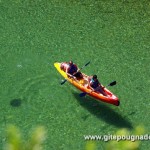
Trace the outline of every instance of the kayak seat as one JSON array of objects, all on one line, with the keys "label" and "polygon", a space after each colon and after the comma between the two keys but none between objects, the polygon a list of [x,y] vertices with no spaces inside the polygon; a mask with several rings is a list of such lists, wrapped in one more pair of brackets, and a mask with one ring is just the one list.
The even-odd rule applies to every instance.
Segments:
[{"label": "kayak seat", "polygon": [[84,78],[80,80],[80,84],[86,87],[88,86],[88,80]]}]

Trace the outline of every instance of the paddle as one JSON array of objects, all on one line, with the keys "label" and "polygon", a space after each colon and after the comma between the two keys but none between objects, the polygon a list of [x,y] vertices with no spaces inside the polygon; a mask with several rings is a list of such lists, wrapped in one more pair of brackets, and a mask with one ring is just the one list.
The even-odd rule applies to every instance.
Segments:
[{"label": "paddle", "polygon": [[[85,67],[90,64],[90,61],[87,63],[77,71],[74,75],[76,74]],[[62,81],[61,84],[62,85],[68,80],[66,79]]]},{"label": "paddle", "polygon": [[[92,92],[94,91],[92,91],[88,93],[86,92],[80,93],[79,96],[82,97],[86,96],[86,94],[88,94]],[[112,86],[116,85],[116,81],[114,81],[112,82],[107,86]]]}]

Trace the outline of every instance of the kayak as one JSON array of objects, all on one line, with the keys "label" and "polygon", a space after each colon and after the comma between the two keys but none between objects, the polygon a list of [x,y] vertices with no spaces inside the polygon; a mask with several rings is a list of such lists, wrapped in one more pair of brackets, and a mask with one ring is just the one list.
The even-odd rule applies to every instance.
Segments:
[{"label": "kayak", "polygon": [[113,93],[109,91],[106,87],[103,89],[106,94],[106,96],[103,95],[103,94],[93,91],[92,93],[92,91],[88,86],[88,78],[89,76],[83,73],[81,74],[83,74],[83,78],[79,80],[75,80],[74,78],[69,78],[67,74],[62,69],[61,71],[60,65],[61,67],[61,63],[57,62],[55,63],[54,64],[54,65],[58,72],[70,83],[78,89],[82,91],[87,93],[90,96],[100,101],[101,101],[111,104],[116,105],[114,106],[119,106],[120,103],[118,98]]}]

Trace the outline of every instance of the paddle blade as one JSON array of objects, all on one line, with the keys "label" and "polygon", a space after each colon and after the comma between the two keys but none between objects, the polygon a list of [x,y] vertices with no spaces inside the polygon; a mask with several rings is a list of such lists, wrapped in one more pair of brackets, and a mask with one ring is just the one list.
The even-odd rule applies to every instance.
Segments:
[{"label": "paddle blade", "polygon": [[80,93],[79,96],[82,97],[86,96],[87,93],[85,91],[84,93]]},{"label": "paddle blade", "polygon": [[116,85],[116,81],[114,81],[112,82],[107,86],[112,86]]},{"label": "paddle blade", "polygon": [[61,82],[61,86],[62,85],[68,80],[64,80]]},{"label": "paddle blade", "polygon": [[90,61],[87,63],[82,67],[79,69],[81,70],[85,67],[90,64]]},{"label": "paddle blade", "polygon": [[84,65],[86,66],[90,64],[90,60],[89,62]]}]

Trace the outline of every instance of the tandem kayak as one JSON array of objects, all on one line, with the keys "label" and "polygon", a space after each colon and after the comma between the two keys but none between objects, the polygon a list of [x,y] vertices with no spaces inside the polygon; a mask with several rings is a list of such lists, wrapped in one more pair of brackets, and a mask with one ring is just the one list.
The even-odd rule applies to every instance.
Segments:
[{"label": "tandem kayak", "polygon": [[92,93],[91,89],[87,87],[88,83],[88,77],[90,77],[82,73],[83,75],[83,79],[78,80],[72,79],[74,78],[69,78],[66,73],[65,71],[64,73],[63,69],[62,71],[60,67],[61,63],[57,62],[55,63],[54,64],[54,65],[58,72],[68,81],[74,86],[80,90],[84,92],[87,92],[88,95],[100,101],[101,101],[111,104],[118,106],[119,106],[120,103],[118,98],[116,97],[118,96],[116,96],[105,87],[104,90],[104,92],[108,95],[104,96],[103,94],[96,92],[93,91]]}]

